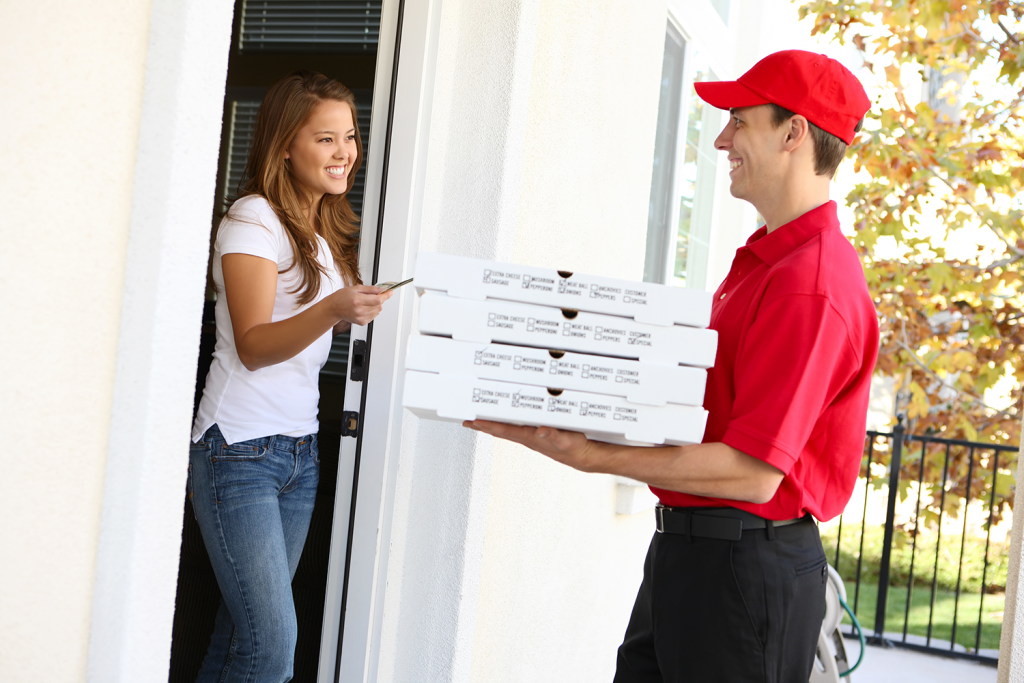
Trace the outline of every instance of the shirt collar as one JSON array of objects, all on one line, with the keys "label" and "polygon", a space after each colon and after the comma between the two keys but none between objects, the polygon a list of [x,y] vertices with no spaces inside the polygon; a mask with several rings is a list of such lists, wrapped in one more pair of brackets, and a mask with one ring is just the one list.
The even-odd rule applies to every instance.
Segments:
[{"label": "shirt collar", "polygon": [[766,226],[759,228],[747,241],[746,245],[756,256],[769,265],[773,265],[813,237],[826,230],[839,229],[836,201],[830,201],[809,211],[768,234]]}]

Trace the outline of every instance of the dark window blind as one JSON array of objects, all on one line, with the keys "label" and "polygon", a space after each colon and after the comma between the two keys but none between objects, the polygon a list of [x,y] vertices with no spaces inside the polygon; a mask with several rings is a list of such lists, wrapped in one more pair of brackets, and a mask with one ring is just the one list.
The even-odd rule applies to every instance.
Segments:
[{"label": "dark window blind", "polygon": [[247,160],[253,136],[256,115],[260,105],[260,101],[232,101],[230,117],[227,166],[225,176],[225,185],[222,199],[222,210],[226,211],[238,193],[240,183]]},{"label": "dark window blind", "polygon": [[382,0],[243,0],[241,30],[238,49],[243,52],[287,51],[292,52],[360,52],[374,50],[379,38]]}]

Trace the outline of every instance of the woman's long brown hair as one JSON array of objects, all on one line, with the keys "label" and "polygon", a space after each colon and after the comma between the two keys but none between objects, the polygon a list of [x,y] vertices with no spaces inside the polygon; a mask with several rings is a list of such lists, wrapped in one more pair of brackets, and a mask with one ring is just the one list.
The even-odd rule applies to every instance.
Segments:
[{"label": "woman's long brown hair", "polygon": [[338,195],[325,194],[315,208],[321,234],[328,244],[336,266],[348,284],[361,284],[358,269],[358,247],[359,219],[352,209],[347,196],[362,162],[364,151],[357,121],[355,99],[351,91],[336,80],[314,72],[296,71],[276,82],[269,90],[257,113],[250,153],[239,187],[238,199],[252,194],[265,197],[286,230],[295,256],[289,269],[298,267],[302,276],[292,293],[299,293],[298,304],[305,305],[316,299],[325,270],[317,260],[316,228],[308,218],[308,198],[300,191],[289,161],[284,158],[285,151],[299,130],[323,101],[345,102],[351,107],[358,153],[354,162],[350,162],[346,192]]}]

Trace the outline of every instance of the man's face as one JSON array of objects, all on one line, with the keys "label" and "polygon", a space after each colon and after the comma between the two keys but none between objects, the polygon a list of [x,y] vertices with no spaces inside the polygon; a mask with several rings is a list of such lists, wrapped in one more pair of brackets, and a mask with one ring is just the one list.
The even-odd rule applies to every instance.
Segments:
[{"label": "man's face", "polygon": [[727,151],[730,168],[729,174],[731,181],[730,191],[733,196],[747,201],[758,207],[778,191],[778,180],[781,176],[782,146],[785,136],[785,126],[776,128],[772,125],[770,109],[767,105],[730,109],[730,119],[714,143],[717,150]]}]

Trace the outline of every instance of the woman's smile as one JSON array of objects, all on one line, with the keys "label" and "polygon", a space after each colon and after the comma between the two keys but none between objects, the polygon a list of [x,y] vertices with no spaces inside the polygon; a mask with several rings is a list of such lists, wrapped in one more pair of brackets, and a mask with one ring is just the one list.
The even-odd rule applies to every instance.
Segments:
[{"label": "woman's smile", "polygon": [[330,100],[319,105],[288,146],[285,155],[290,161],[296,183],[307,195],[311,206],[317,204],[324,194],[344,194],[348,188],[348,168],[358,158],[358,150],[356,141],[354,112],[348,103]]}]

